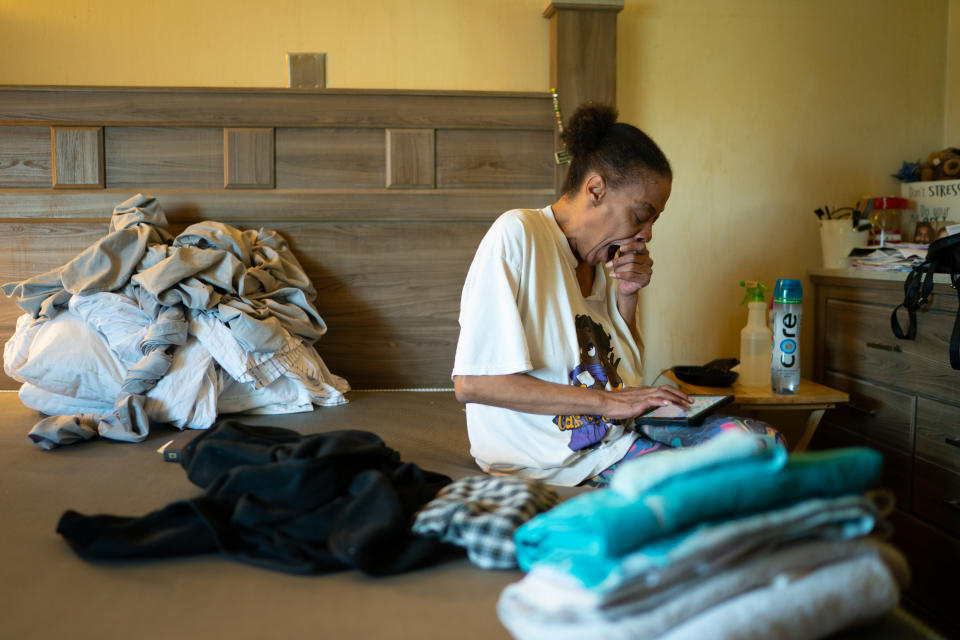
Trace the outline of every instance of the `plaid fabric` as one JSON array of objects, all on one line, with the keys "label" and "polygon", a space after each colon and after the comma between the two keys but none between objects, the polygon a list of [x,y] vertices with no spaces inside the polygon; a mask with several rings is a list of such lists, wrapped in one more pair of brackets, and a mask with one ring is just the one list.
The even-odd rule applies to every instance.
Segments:
[{"label": "plaid fabric", "polygon": [[557,493],[542,482],[530,479],[511,477],[471,476],[456,481],[443,488],[434,500],[428,503],[416,514],[412,530],[417,535],[439,538],[445,542],[466,548],[470,561],[485,569],[509,569],[517,567],[515,548],[513,537],[516,528],[534,516],[555,506],[560,501]]}]

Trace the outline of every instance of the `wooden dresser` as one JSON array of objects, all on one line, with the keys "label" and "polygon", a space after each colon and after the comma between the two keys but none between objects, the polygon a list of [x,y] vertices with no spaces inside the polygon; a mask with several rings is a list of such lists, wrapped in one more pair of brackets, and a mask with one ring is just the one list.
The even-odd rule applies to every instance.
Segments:
[{"label": "wooden dresser", "polygon": [[[958,304],[956,292],[947,284],[936,284],[931,302],[917,315],[918,331],[915,341],[896,340],[890,326],[890,313],[903,298],[903,282],[907,274],[862,273],[851,270],[816,270],[810,274],[815,287],[815,326],[814,379],[824,384],[850,393],[850,404],[827,412],[810,448],[863,445],[881,450],[885,460],[884,485],[894,491],[897,500],[892,541],[909,557],[914,582],[905,594],[904,605],[952,635],[960,630],[957,578],[960,574],[960,372],[950,368],[948,346]],[[948,283],[947,276],[938,276],[937,283]]]}]

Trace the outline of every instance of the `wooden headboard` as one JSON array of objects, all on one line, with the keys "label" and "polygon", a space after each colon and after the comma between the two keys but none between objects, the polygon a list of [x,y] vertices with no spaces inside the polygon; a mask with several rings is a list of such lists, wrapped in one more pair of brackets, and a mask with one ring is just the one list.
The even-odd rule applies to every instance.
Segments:
[{"label": "wooden headboard", "polygon": [[[449,387],[461,286],[477,243],[495,216],[512,207],[543,207],[554,196],[553,115],[549,94],[400,91],[258,89],[0,87],[0,282],[17,281],[63,264],[105,233],[113,207],[138,192],[156,196],[167,213],[174,234],[191,223],[207,218],[246,228],[264,226],[283,232],[318,290],[317,307],[329,328],[316,347],[330,368],[357,388]],[[20,310],[6,298],[0,299],[0,341],[9,338]],[[3,375],[0,388],[15,389],[18,383]]]}]

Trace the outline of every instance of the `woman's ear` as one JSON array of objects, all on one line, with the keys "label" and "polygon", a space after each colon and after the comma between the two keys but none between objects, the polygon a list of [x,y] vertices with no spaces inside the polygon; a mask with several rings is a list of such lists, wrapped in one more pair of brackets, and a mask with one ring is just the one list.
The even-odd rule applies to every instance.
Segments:
[{"label": "woman's ear", "polygon": [[602,200],[605,195],[606,189],[605,179],[597,173],[592,173],[584,182],[584,191],[589,203],[597,206]]}]

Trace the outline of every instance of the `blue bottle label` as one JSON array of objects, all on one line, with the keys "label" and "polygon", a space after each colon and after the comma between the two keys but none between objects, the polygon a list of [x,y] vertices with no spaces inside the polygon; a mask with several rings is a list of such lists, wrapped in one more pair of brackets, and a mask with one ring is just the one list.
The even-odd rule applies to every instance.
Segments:
[{"label": "blue bottle label", "polygon": [[771,383],[774,393],[796,393],[800,380],[798,342],[800,333],[801,305],[797,304],[786,305],[778,302],[774,307],[775,311],[774,330],[774,350],[771,375]]}]

